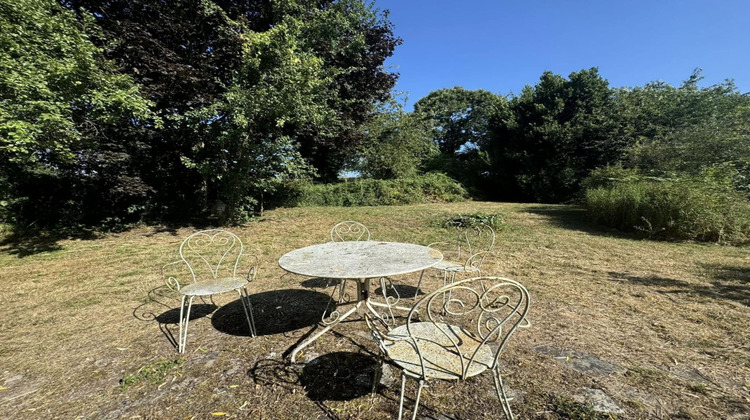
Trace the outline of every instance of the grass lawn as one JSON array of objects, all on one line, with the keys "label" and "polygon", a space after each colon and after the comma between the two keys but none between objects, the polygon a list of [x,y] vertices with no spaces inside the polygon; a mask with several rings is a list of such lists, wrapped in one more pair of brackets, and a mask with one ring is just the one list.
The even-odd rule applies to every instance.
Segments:
[{"label": "grass lawn", "polygon": [[[177,334],[179,296],[164,287],[160,266],[175,260],[180,241],[197,228],[148,227],[93,238],[55,241],[45,237],[19,242],[5,240],[0,247],[1,310],[0,314],[0,412],[4,418],[255,418],[276,419],[343,418],[388,419],[397,415],[400,380],[398,370],[387,369],[375,398],[369,394],[377,350],[363,321],[346,322],[300,353],[298,365],[285,362],[284,355],[314,327],[326,305],[330,289],[322,282],[286,273],[276,265],[279,257],[290,250],[328,240],[329,229],[339,220],[358,220],[369,226],[374,239],[425,244],[445,238],[437,223],[450,214],[479,212],[503,214],[504,227],[498,231],[495,254],[485,262],[484,274],[510,277],[526,285],[531,295],[530,328],[517,330],[503,357],[505,383],[515,397],[510,405],[519,418],[695,418],[750,419],[750,250],[746,247],[648,241],[593,226],[582,209],[560,206],[468,202],[453,204],[352,208],[299,208],[268,211],[262,220],[233,229],[261,258],[257,280],[249,286],[260,337],[250,338],[236,294],[217,295],[218,311],[191,320],[186,354],[179,356],[167,337]],[[432,381],[423,394],[419,415],[428,418],[503,418],[489,373],[462,383]],[[618,414],[604,415],[579,402],[584,395],[607,395],[621,410]],[[415,286],[418,274],[397,277],[401,284]],[[413,399],[417,384],[408,382],[407,396]],[[437,273],[422,288],[437,287]],[[197,306],[197,315],[205,315],[210,306]],[[414,403],[406,402],[409,416]]]}]

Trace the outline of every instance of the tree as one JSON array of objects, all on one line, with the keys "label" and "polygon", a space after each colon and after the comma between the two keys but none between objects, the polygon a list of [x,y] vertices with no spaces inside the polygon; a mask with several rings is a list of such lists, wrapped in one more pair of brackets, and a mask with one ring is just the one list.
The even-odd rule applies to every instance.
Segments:
[{"label": "tree", "polygon": [[409,177],[417,175],[426,160],[437,153],[437,148],[432,139],[429,123],[417,114],[411,113],[405,113],[401,104],[394,99],[381,103],[375,117],[367,126],[368,141],[362,146],[355,168],[361,172],[363,176],[378,179],[388,179]]},{"label": "tree", "polygon": [[137,88],[129,77],[115,72],[112,63],[101,59],[101,51],[90,40],[98,34],[89,18],[78,22],[74,15],[51,0],[20,0],[16,1],[0,1],[0,161],[4,162],[0,169],[0,208],[5,208],[3,219],[24,222],[50,223],[65,217],[78,220],[89,210],[85,204],[97,205],[99,209],[113,205],[115,201],[128,201],[133,197],[142,196],[147,188],[139,177],[126,173],[118,172],[120,189],[107,191],[109,201],[98,203],[84,203],[87,188],[101,175],[101,168],[93,163],[92,145],[105,142],[108,128],[121,123],[137,126],[150,118],[149,102],[142,99]]},{"label": "tree", "polygon": [[697,82],[701,80],[699,68],[678,88],[661,82],[651,83],[641,88],[618,90],[616,96],[622,118],[621,127],[628,127],[617,134],[630,138],[626,141],[630,146],[625,164],[659,176],[674,176],[678,174],[699,174],[705,166],[729,163],[733,166],[742,166],[741,162],[749,157],[746,118],[750,97],[739,93],[731,81],[704,88],[697,88]]},{"label": "tree", "polygon": [[325,182],[335,181],[355,151],[368,139],[362,127],[376,116],[374,104],[387,101],[398,77],[397,73],[385,71],[384,62],[403,41],[393,35],[393,26],[388,20],[388,11],[381,13],[371,5],[360,0],[320,1],[289,1],[296,6],[295,12],[285,11],[292,17],[298,17],[306,24],[299,39],[302,45],[321,59],[327,75],[331,77],[331,93],[325,103],[334,113],[338,125],[335,135],[304,128],[298,131],[297,137],[302,155],[308,159],[317,172],[318,179]]},{"label": "tree", "polygon": [[473,149],[485,149],[489,140],[489,120],[505,106],[505,98],[483,90],[467,90],[461,87],[455,87],[450,89],[443,89],[431,92],[425,97],[416,102],[414,113],[432,122],[432,135],[441,152],[452,157],[457,157],[468,152]]},{"label": "tree", "polygon": [[499,115],[492,120],[492,132],[489,150],[492,160],[493,176],[500,195],[513,199],[529,199],[546,202],[558,202],[572,199],[579,189],[581,180],[594,168],[618,160],[621,155],[623,146],[612,142],[610,138],[615,126],[612,94],[607,81],[600,76],[596,67],[571,74],[568,80],[546,71],[535,86],[526,86],[520,95],[509,102],[510,113],[505,116]]},{"label": "tree", "polygon": [[[269,176],[264,183],[283,177],[290,159],[297,160],[297,153],[307,160],[294,167],[312,166],[316,171],[304,171],[325,180],[335,179],[349,156],[365,139],[362,125],[372,118],[373,103],[386,98],[398,75],[384,71],[382,64],[401,40],[394,37],[387,16],[358,0],[326,1],[298,0],[267,1],[179,0],[170,3],[153,0],[114,0],[106,2],[87,0],[67,0],[62,3],[83,17],[92,15],[105,34],[100,43],[120,69],[143,86],[142,91],[157,104],[155,109],[164,121],[162,128],[129,133],[122,138],[135,145],[143,175],[153,189],[156,207],[194,213],[215,199],[250,204],[259,198],[239,199],[240,194],[257,194],[258,169]],[[248,154],[263,151],[264,158],[284,161],[279,174],[273,174],[261,166],[268,162],[260,158],[252,171]],[[272,149],[287,157],[270,156]]]}]

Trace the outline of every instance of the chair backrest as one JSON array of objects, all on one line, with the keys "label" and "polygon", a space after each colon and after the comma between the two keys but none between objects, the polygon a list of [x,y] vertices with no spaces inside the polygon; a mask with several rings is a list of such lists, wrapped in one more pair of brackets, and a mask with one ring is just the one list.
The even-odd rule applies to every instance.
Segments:
[{"label": "chair backrest", "polygon": [[[420,357],[423,373],[425,372],[425,360],[419,348],[425,344],[424,340],[417,339],[412,326],[421,322],[431,322],[444,336],[439,341],[453,343],[446,346],[446,350],[459,356],[455,360],[460,360],[462,376],[464,380],[474,363],[479,363],[476,356],[486,353],[488,345],[492,353],[492,362],[488,369],[496,369],[499,358],[508,340],[519,326],[529,327],[526,317],[529,307],[529,295],[527,289],[517,281],[500,277],[475,277],[450,284],[427,295],[414,304],[407,317],[407,330]],[[456,329],[447,326],[458,326],[477,341],[474,346],[461,346],[460,338],[455,333]]]},{"label": "chair backrest", "polygon": [[477,271],[481,266],[485,258],[494,248],[496,236],[494,230],[489,226],[482,223],[466,226],[457,224],[452,227],[452,231],[455,235],[453,241],[441,242],[436,242],[427,246],[438,248],[443,253],[446,260],[461,262],[465,267],[471,271]]},{"label": "chair backrest", "polygon": [[198,282],[202,279],[216,279],[221,274],[227,277],[236,277],[238,267],[243,251],[243,245],[238,236],[228,231],[220,229],[211,229],[193,233],[182,242],[179,249],[180,258],[187,264],[194,282]]},{"label": "chair backrest", "polygon": [[343,221],[338,223],[332,228],[330,233],[331,241],[335,242],[348,241],[370,241],[370,233],[367,227],[361,223],[353,221]]},{"label": "chair backrest", "polygon": [[457,241],[460,255],[467,258],[480,252],[493,251],[495,242],[495,232],[490,226],[480,223],[466,227],[457,227],[459,231]]}]

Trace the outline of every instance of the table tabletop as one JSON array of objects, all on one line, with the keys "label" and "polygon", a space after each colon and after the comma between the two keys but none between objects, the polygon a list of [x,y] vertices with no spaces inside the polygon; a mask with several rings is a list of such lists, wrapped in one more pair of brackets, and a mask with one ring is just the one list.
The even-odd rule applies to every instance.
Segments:
[{"label": "table tabletop", "polygon": [[384,277],[415,272],[428,268],[442,260],[443,256],[439,251],[422,245],[394,242],[362,241],[352,242],[331,242],[309,246],[292,251],[282,256],[279,260],[280,267],[287,271],[297,274],[313,277],[348,279],[359,279]]}]

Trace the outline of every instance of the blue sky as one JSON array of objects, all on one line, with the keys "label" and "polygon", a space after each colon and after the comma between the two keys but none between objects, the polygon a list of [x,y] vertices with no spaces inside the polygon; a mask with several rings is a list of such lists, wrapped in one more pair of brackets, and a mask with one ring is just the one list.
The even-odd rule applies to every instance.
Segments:
[{"label": "blue sky", "polygon": [[639,86],[658,79],[677,86],[697,68],[703,68],[701,86],[708,86],[732,78],[741,92],[750,92],[750,0],[516,0],[466,0],[462,1],[424,0],[375,0],[375,8],[390,10],[395,34],[403,39],[403,43],[386,62],[388,69],[401,73],[396,90],[409,92],[406,110],[411,111],[413,103],[434,90],[459,86],[469,89],[484,89],[499,94],[519,93],[524,86],[535,84],[545,69],[564,76],[585,68],[598,67],[600,73],[613,87]]}]

